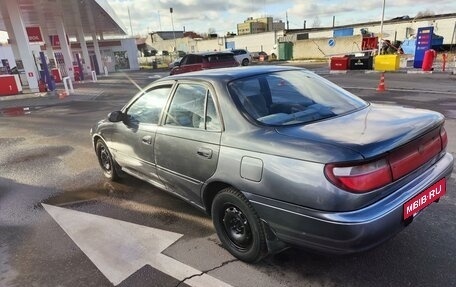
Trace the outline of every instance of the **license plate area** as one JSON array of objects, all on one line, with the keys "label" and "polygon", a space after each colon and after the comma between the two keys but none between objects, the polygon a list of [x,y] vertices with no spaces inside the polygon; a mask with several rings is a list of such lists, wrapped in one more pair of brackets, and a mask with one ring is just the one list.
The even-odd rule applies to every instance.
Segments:
[{"label": "license plate area", "polygon": [[405,220],[416,215],[417,214],[432,203],[436,201],[446,194],[446,179],[442,178],[437,182],[411,199],[406,202],[403,206],[403,219]]}]

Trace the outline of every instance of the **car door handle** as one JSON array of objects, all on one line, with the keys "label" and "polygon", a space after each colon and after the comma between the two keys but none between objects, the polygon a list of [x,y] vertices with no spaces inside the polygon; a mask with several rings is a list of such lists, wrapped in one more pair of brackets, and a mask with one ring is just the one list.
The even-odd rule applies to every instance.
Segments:
[{"label": "car door handle", "polygon": [[150,145],[152,144],[152,136],[144,136],[142,139],[142,143]]},{"label": "car door handle", "polygon": [[211,149],[207,148],[199,148],[197,152],[198,155],[206,158],[211,159],[212,157],[213,151]]}]

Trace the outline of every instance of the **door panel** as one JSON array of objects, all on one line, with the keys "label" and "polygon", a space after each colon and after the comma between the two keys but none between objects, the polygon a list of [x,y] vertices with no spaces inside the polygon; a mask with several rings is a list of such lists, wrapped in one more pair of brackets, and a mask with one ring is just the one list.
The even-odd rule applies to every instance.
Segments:
[{"label": "door panel", "polygon": [[[146,177],[155,183],[161,184],[156,173],[154,150],[155,134],[157,129],[157,125],[144,124],[137,126],[130,124],[119,123],[117,135],[115,139],[116,141],[114,145],[116,149],[116,160],[121,166],[140,174]],[[146,143],[144,140],[146,138]]]},{"label": "door panel", "polygon": [[[160,127],[156,137],[156,148],[157,172],[160,177],[166,186],[174,192],[178,193],[196,203],[201,204],[200,197],[200,189],[203,183],[214,174],[216,168],[219,155],[219,149],[220,133],[216,132],[197,131],[190,129]],[[203,155],[201,150],[204,150]]]},{"label": "door panel", "polygon": [[128,172],[146,179],[159,187],[164,187],[157,174],[154,151],[156,133],[161,114],[169,95],[172,85],[165,85],[149,89],[141,95],[125,109],[126,119],[122,122],[116,123],[117,131],[113,134],[112,141],[112,145],[116,161]]},{"label": "door panel", "polygon": [[156,134],[155,149],[155,158],[157,166],[157,173],[169,190],[178,194],[201,206],[200,192],[202,184],[210,178],[215,172],[219,156],[221,133],[220,121],[210,92],[207,86],[200,84],[179,84],[166,115],[163,126],[159,126]]}]

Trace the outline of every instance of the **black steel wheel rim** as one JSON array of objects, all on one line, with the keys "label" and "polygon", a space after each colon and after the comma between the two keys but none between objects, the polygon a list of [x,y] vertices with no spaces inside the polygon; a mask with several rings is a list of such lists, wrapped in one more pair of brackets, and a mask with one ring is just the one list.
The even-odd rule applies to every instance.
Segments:
[{"label": "black steel wheel rim", "polygon": [[110,155],[108,151],[105,147],[101,147],[100,152],[100,161],[101,165],[105,171],[110,172],[111,170],[111,160]]},{"label": "black steel wheel rim", "polygon": [[225,232],[229,239],[236,248],[240,250],[245,250],[251,246],[253,240],[250,225],[246,217],[239,208],[232,205],[230,205],[225,208],[223,215],[222,221],[225,229]]}]

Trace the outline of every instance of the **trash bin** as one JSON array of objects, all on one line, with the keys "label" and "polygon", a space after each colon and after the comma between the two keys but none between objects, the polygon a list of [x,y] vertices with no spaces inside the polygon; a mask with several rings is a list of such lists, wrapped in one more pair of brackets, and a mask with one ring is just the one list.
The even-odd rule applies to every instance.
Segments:
[{"label": "trash bin", "polygon": [[347,70],[348,68],[349,57],[348,56],[344,56],[340,57],[331,57],[330,66],[330,70]]},{"label": "trash bin", "polygon": [[368,55],[360,56],[354,55],[356,56],[350,56],[349,61],[349,69],[352,70],[371,70],[373,66],[373,57]]},{"label": "trash bin", "polygon": [[152,62],[152,67],[153,69],[157,69],[157,62],[155,61]]},{"label": "trash bin", "polygon": [[374,69],[378,71],[395,71],[399,69],[400,63],[400,56],[396,54],[391,54],[393,55],[378,55],[374,57]]}]

